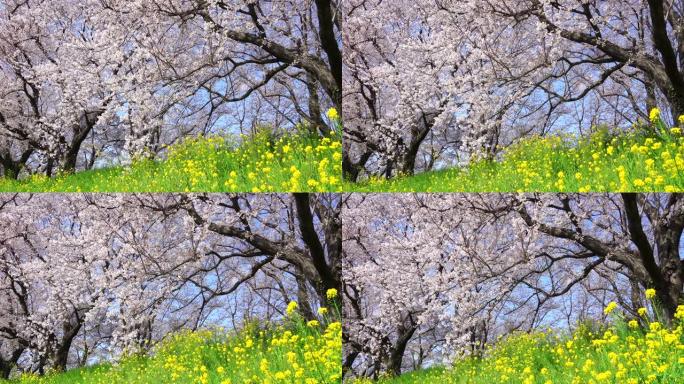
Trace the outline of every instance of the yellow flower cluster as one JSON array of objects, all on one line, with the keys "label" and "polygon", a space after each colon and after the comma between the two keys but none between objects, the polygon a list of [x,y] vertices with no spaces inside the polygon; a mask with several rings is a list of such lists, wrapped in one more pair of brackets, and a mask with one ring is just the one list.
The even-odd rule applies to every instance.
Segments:
[{"label": "yellow flower cluster", "polygon": [[675,192],[684,191],[684,144],[683,127],[665,128],[658,114],[653,114],[658,116],[657,124],[634,127],[632,131],[619,133],[597,128],[595,133],[589,136],[561,135],[525,138],[506,149],[497,160],[483,159],[474,159],[465,167],[424,173],[409,177],[399,177],[388,180],[374,177],[359,184],[349,184],[346,188],[357,191],[415,192],[523,192],[527,191],[554,192],[610,192],[646,191]]},{"label": "yellow flower cluster", "polygon": [[[238,333],[226,337],[226,330],[183,331],[167,338],[151,357],[130,356],[125,358],[115,366],[99,366],[81,372],[82,382],[104,384],[184,383],[191,384],[269,384],[289,383],[300,384],[335,384],[341,381],[342,328],[340,321],[333,321],[324,326],[317,319],[304,323],[300,321],[291,327],[280,326],[274,329],[263,329],[257,324],[250,325]],[[26,374],[19,379],[17,383],[28,384],[71,383],[75,376],[72,371],[61,375],[41,376]]]},{"label": "yellow flower cluster", "polygon": [[326,114],[329,119],[333,121],[337,121],[339,120],[339,116],[338,111],[334,108],[330,108],[327,112]]},{"label": "yellow flower cluster", "polygon": [[[334,159],[341,159],[341,141],[330,137],[302,139],[296,139],[286,136],[276,140],[266,135],[257,136],[243,139],[251,142],[242,150],[232,151],[233,155],[230,159],[219,156],[216,150],[203,152],[201,165],[192,163],[183,168],[177,178],[182,178],[184,174],[189,176],[185,192],[201,190],[205,191],[258,192],[306,192],[313,191],[326,192],[341,191],[341,164]],[[187,157],[187,152],[179,155],[177,151],[169,154],[169,162],[177,156],[183,158]],[[217,183],[207,184],[206,180],[212,180]],[[200,152],[193,148],[193,154]],[[223,173],[228,175],[222,178]]]},{"label": "yellow flower cluster", "polygon": [[657,123],[660,119],[661,113],[659,109],[657,108],[652,108],[649,114],[649,118],[652,123]]},{"label": "yellow flower cluster", "polygon": [[238,139],[218,136],[188,138],[180,143],[167,147],[159,161],[142,158],[135,159],[129,167],[117,167],[50,178],[36,175],[20,181],[0,179],[0,191],[65,192],[243,192],[341,192],[342,176],[341,167],[342,151],[341,138],[338,131],[334,129],[329,137],[320,137],[309,132],[284,134],[279,137],[267,130],[249,136],[243,135]]},{"label": "yellow flower cluster", "polygon": [[339,310],[334,300],[337,296],[337,290],[329,289],[325,294],[330,300],[330,307],[322,307],[318,309],[319,318],[306,321],[297,311],[299,305],[292,300],[287,307],[287,315],[279,325],[256,322],[247,323],[238,331],[230,332],[222,328],[194,331],[187,330],[168,335],[148,356],[132,355],[123,358],[115,365],[105,364],[78,371],[42,376],[26,374],[12,383],[27,384],[65,384],[75,382],[102,384],[137,384],[160,383],[212,384],[336,384],[342,381],[342,327]]},{"label": "yellow flower cluster", "polygon": [[[552,330],[530,333],[516,333],[501,339],[487,348],[480,357],[465,357],[456,361],[452,368],[417,371],[397,379],[380,379],[380,383],[416,383],[428,382],[452,384],[516,383],[529,384],[587,384],[618,383],[633,384],[680,383],[684,374],[684,304],[677,308],[674,325],[668,326],[657,320],[648,318],[646,309],[640,310],[640,318],[626,321],[623,314],[617,313],[617,304],[611,301],[604,310],[604,314],[614,314],[616,321],[613,325],[599,327],[594,323],[583,323],[569,336],[563,336]],[[650,301],[655,298],[656,292],[650,289],[645,292]],[[368,383],[362,379],[359,383]]]},{"label": "yellow flower cluster", "polygon": [[617,307],[617,303],[613,302],[610,302],[606,307],[604,310],[604,314],[608,315],[609,314],[613,312]]}]

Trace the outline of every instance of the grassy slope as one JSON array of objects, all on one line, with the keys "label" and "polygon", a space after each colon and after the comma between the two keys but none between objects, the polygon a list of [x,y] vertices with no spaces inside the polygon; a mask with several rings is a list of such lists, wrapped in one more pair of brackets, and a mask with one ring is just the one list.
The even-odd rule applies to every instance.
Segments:
[{"label": "grassy slope", "polygon": [[178,333],[166,339],[151,357],[139,356],[126,357],[116,365],[109,364],[71,370],[64,373],[48,375],[43,377],[27,375],[12,381],[0,381],[7,384],[86,384],[119,384],[186,383],[190,384],[285,383],[320,384],[339,383],[341,375],[341,324],[338,319],[326,325],[306,324],[300,319],[268,331],[259,330],[256,326],[248,327],[237,334],[227,335],[220,331],[203,331]]},{"label": "grassy slope", "polygon": [[[522,384],[546,384],[615,383],[637,384],[648,383],[673,384],[684,382],[684,339],[683,334],[684,306],[680,306],[678,324],[671,329],[664,328],[661,323],[642,317],[638,326],[619,317],[614,325],[600,331],[592,331],[590,326],[582,326],[570,337],[558,336],[552,331],[529,334],[522,333],[511,335],[486,351],[483,358],[465,358],[456,362],[452,368],[436,368],[417,371],[396,378],[379,380],[383,384],[436,383],[459,384],[486,384],[499,383]],[[360,381],[354,384],[362,384],[366,381]]]},{"label": "grassy slope", "polygon": [[661,191],[672,192],[684,190],[684,140],[678,127],[668,132],[664,129],[660,135],[627,134],[612,138],[603,133],[596,134],[588,138],[561,136],[543,138],[537,137],[525,139],[507,149],[499,161],[476,160],[467,167],[422,173],[411,177],[401,177],[389,180],[375,179],[357,184],[345,183],[345,190],[369,192],[488,192],[551,191],[580,192],[592,192]]},{"label": "grassy slope", "polygon": [[149,160],[135,160],[130,167],[115,167],[81,172],[50,178],[36,176],[20,181],[0,179],[0,192],[225,192],[270,192],[315,191],[335,192],[341,190],[341,143],[338,136],[325,138],[297,135],[271,142],[266,135],[259,135],[237,146],[231,144],[224,138],[218,137],[189,139],[182,143],[169,148],[167,159],[157,162]]}]

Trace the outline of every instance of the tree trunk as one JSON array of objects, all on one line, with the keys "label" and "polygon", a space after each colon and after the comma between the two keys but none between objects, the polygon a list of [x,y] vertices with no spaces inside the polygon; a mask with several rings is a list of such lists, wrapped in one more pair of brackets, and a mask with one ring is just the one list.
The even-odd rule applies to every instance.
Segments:
[{"label": "tree trunk", "polygon": [[387,369],[390,374],[397,376],[401,374],[401,370],[404,354],[407,346],[417,328],[415,325],[406,328],[402,326],[399,330],[399,336],[388,358]]},{"label": "tree trunk", "polygon": [[411,145],[408,150],[408,151],[403,157],[401,166],[400,171],[402,175],[406,176],[410,176],[414,175],[415,171],[415,167],[416,159],[419,147],[419,145]]},{"label": "tree trunk", "polygon": [[12,369],[16,366],[17,362],[25,350],[24,347],[18,346],[14,347],[5,345],[5,346],[0,345],[0,348],[4,347],[7,348],[9,347],[10,349],[6,355],[0,356],[0,379],[8,379],[11,373]]},{"label": "tree trunk", "polygon": [[401,159],[400,172],[404,175],[413,175],[415,171],[415,165],[417,154],[421,145],[434,126],[438,111],[431,112],[421,112],[416,117],[411,130],[411,138],[404,154]]},{"label": "tree trunk", "polygon": [[68,173],[72,173],[74,172],[76,168],[77,158],[78,153],[77,151],[73,151],[69,150],[65,156],[63,163],[63,170]]},{"label": "tree trunk", "polygon": [[372,151],[367,151],[362,154],[359,161],[356,164],[351,160],[346,149],[343,154],[343,165],[342,163],[343,178],[351,182],[356,182],[362,170],[372,154]]},{"label": "tree trunk", "polygon": [[348,354],[344,359],[342,369],[342,376],[343,378],[348,374],[346,373],[350,372],[354,362],[359,355],[360,355],[360,351],[353,351]]},{"label": "tree trunk", "polygon": [[681,262],[679,254],[680,240],[682,232],[676,228],[672,228],[668,225],[665,224],[655,232],[655,240],[657,247],[663,279],[660,290],[657,289],[657,296],[663,308],[662,309],[666,318],[672,320],[679,302],[684,285],[684,276],[682,276]]},{"label": "tree trunk", "polygon": [[295,193],[294,197],[301,236],[309,251],[311,262],[318,275],[319,282],[312,282],[312,285],[316,286],[320,283],[319,294],[324,303],[327,290],[331,289],[335,289],[340,293],[342,286],[340,276],[337,276],[328,264],[326,259],[325,252],[314,226],[314,221],[310,204],[310,195],[305,193]]},{"label": "tree trunk", "polygon": [[14,160],[8,149],[6,152],[0,154],[0,165],[2,165],[4,172],[0,176],[17,180],[21,171],[25,166],[29,158],[33,153],[34,149],[30,148],[23,152],[18,160]]},{"label": "tree trunk", "polygon": [[656,92],[656,88],[653,79],[651,75],[647,73],[645,73],[643,81],[644,81],[644,85],[646,92],[646,102],[645,100],[646,108],[646,114],[648,115],[651,110],[657,106]]},{"label": "tree trunk", "polygon": [[637,201],[637,195],[633,193],[623,193],[622,197],[625,209],[625,214],[631,239],[638,251],[639,261],[647,273],[650,280],[641,281],[645,287],[651,286],[655,289],[665,316],[669,320],[673,319],[682,289],[681,262],[679,258],[679,238],[682,232],[681,225],[677,225],[669,220],[661,219],[654,224],[654,235],[658,261],[653,247],[643,229],[642,218]]},{"label": "tree trunk", "polygon": [[53,356],[52,357],[52,363],[51,368],[56,371],[61,372],[65,371],[67,367],[69,353],[74,340],[81,328],[82,322],[79,317],[75,325],[69,323],[64,325],[64,335]]},{"label": "tree trunk", "polygon": [[311,125],[310,129],[313,134],[321,134],[325,136],[329,135],[332,129],[323,121],[321,116],[322,114],[320,106],[320,101],[318,95],[318,83],[311,73],[307,73],[307,89],[309,94],[308,107],[308,114],[311,121]]},{"label": "tree trunk", "polygon": [[13,365],[12,363],[8,361],[0,360],[0,379],[9,379],[9,376],[11,372]]},{"label": "tree trunk", "polygon": [[85,132],[80,132],[75,135],[68,149],[64,155],[62,162],[62,170],[68,173],[73,173],[76,169],[77,161],[81,146],[91,128],[86,128]]},{"label": "tree trunk", "polygon": [[47,177],[52,177],[54,170],[54,159],[53,157],[49,157],[47,160],[45,173]]},{"label": "tree trunk", "polygon": [[648,0],[648,4],[650,13],[652,38],[656,50],[660,55],[665,73],[670,84],[664,89],[660,88],[666,96],[670,104],[674,120],[684,113],[684,78],[679,70],[677,59],[677,53],[670,40],[665,14],[664,3],[662,0]]},{"label": "tree trunk", "polygon": [[332,5],[330,0],[316,0],[317,15],[319,28],[319,36],[322,48],[326,53],[330,70],[336,84],[336,90],[330,94],[330,96],[339,112],[342,113],[342,54],[338,44],[334,29],[333,12]]},{"label": "tree trunk", "polygon": [[317,319],[317,317],[314,313],[310,305],[311,301],[308,292],[306,280],[303,276],[303,272],[299,270],[295,277],[297,284],[297,302],[299,303],[300,311],[306,321]]}]

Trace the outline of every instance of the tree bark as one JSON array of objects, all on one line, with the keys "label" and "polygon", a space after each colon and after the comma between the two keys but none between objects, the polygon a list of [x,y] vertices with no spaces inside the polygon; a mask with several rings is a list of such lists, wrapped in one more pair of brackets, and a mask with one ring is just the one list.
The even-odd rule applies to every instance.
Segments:
[{"label": "tree bark", "polygon": [[52,357],[52,361],[51,368],[56,371],[61,372],[66,371],[68,363],[69,352],[70,352],[73,341],[78,334],[82,326],[82,322],[80,318],[77,318],[76,323],[65,323],[63,329],[64,333]]},{"label": "tree bark", "polygon": [[659,263],[656,260],[653,248],[643,230],[642,221],[642,216],[638,208],[637,195],[633,193],[624,193],[622,194],[629,231],[633,242],[637,248],[642,262],[650,277],[650,281],[642,281],[645,287],[652,286],[655,290],[661,306],[667,319],[673,319],[682,289],[682,275],[679,258],[679,240],[683,230],[675,223],[668,221],[652,223],[654,234]]},{"label": "tree bark", "polygon": [[312,262],[320,278],[322,289],[318,291],[321,296],[322,302],[325,302],[325,292],[329,289],[336,289],[339,293],[341,290],[341,282],[339,278],[335,276],[327,262],[325,256],[325,252],[316,232],[311,211],[309,194],[305,193],[295,193],[294,196],[297,213],[300,232],[303,240],[309,250]]},{"label": "tree bark", "polygon": [[0,165],[2,165],[4,172],[0,176],[12,179],[18,179],[21,170],[25,167],[26,163],[31,155],[33,154],[34,150],[33,148],[29,148],[21,154],[20,159],[14,160],[9,150],[3,153],[0,153]]},{"label": "tree bark", "polygon": [[407,327],[401,326],[399,329],[399,336],[388,358],[387,369],[389,373],[395,376],[400,376],[403,358],[406,348],[409,342],[418,328],[414,325]]},{"label": "tree bark", "polygon": [[670,41],[667,29],[667,24],[665,17],[662,0],[648,0],[651,22],[651,28],[653,40],[656,49],[660,54],[664,70],[671,85],[663,90],[670,103],[675,120],[684,113],[684,79],[681,74],[677,63],[677,55]]},{"label": "tree bark", "polygon": [[[25,349],[24,347],[18,345],[15,347],[10,346],[10,351],[6,355],[0,356],[0,379],[8,379],[10,374],[12,370],[23,353]],[[0,348],[4,347],[7,348],[7,346],[0,345]],[[6,340],[5,343],[9,343]]]},{"label": "tree bark", "polygon": [[337,109],[341,112],[342,102],[342,55],[338,45],[334,30],[332,5],[330,0],[316,0],[317,14],[319,29],[319,36],[323,50],[326,52],[330,69],[337,86],[335,93],[330,95]]},{"label": "tree bark", "polygon": [[344,151],[342,168],[343,172],[343,177],[350,182],[354,182],[358,181],[359,176],[365,165],[369,159],[372,154],[372,151],[367,151],[362,154],[358,162],[354,163],[349,156],[347,151]]}]

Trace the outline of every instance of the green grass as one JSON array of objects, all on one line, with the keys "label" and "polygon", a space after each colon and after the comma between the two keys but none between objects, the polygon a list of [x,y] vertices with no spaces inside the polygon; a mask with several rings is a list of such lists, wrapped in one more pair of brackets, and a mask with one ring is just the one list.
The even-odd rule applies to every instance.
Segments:
[{"label": "green grass", "polygon": [[40,175],[34,175],[21,180],[0,179],[0,192],[227,192],[303,192],[307,191],[336,192],[341,190],[341,142],[337,133],[330,137],[323,138],[306,134],[293,134],[276,140],[263,132],[235,144],[227,138],[217,136],[192,138],[167,148],[165,159],[158,161],[143,159],[134,160],[130,166],[105,168],[61,175],[51,178]]},{"label": "green grass", "polygon": [[[683,334],[684,306],[680,306],[677,324],[669,328],[654,320],[648,320],[647,315],[637,319],[625,320],[619,314],[611,325],[582,324],[572,335],[560,335],[553,331],[530,333],[517,333],[510,335],[491,346],[479,357],[462,357],[450,368],[439,367],[412,372],[398,377],[378,380],[383,384],[435,383],[458,384],[489,384],[493,383],[532,384],[618,383],[633,384],[651,383],[672,384],[684,382],[684,339]],[[367,380],[357,380],[354,384],[371,383]]]},{"label": "green grass", "polygon": [[408,177],[399,177],[392,179],[373,178],[359,183],[345,183],[344,190],[364,192],[521,192],[525,191],[554,192],[600,192],[655,191],[674,192],[684,190],[684,139],[679,128],[656,127],[656,129],[642,129],[612,137],[604,130],[587,137],[579,137],[570,135],[526,138],[507,148],[498,160],[475,159],[464,167],[427,172]]},{"label": "green grass", "polygon": [[169,336],[148,356],[135,355],[124,357],[118,364],[105,364],[41,376],[26,374],[10,381],[0,380],[0,384],[120,384],[185,383],[189,384],[286,383],[320,384],[339,383],[342,374],[341,359],[342,338],[340,319],[332,319],[328,324],[308,324],[296,315],[283,324],[265,330],[253,324],[236,333],[228,334],[224,330],[183,332]]}]

